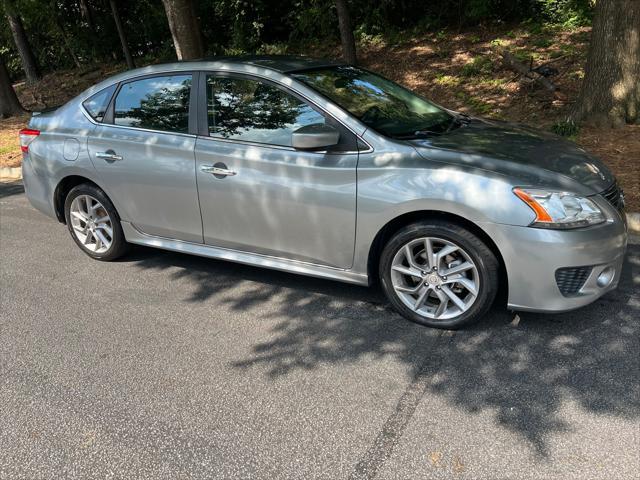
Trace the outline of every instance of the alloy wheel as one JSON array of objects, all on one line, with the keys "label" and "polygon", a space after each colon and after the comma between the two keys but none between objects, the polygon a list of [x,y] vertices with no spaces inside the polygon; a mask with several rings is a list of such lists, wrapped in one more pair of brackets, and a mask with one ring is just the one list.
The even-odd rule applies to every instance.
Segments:
[{"label": "alloy wheel", "polygon": [[470,309],[477,299],[480,286],[480,280],[477,266],[471,257],[464,249],[450,241],[441,238],[423,237],[408,242],[397,251],[391,263],[391,282],[396,295],[406,306],[418,314],[430,319],[445,320],[457,317]]},{"label": "alloy wheel", "polygon": [[80,195],[73,199],[70,208],[70,217],[74,235],[85,248],[92,252],[100,254],[108,251],[112,244],[113,240],[113,227],[112,220],[104,206],[95,198],[89,195]]}]

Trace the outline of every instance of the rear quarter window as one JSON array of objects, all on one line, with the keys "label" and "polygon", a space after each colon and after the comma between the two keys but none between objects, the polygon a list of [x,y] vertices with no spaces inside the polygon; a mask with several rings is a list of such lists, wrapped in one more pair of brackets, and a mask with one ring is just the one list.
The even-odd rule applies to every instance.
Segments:
[{"label": "rear quarter window", "polygon": [[99,122],[103,121],[110,100],[117,86],[113,85],[100,91],[87,99],[82,103],[85,109],[93,119]]}]

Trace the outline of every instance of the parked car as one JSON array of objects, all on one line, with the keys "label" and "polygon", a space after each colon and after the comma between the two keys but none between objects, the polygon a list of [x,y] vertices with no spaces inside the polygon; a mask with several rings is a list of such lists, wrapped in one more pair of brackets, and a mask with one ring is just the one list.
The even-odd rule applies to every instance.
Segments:
[{"label": "parked car", "polygon": [[20,132],[26,194],[34,207],[65,224],[79,248],[94,259],[110,261],[126,253],[128,244],[143,245],[363,285],[379,281],[392,306],[407,319],[433,327],[456,328],[481,318],[491,306],[500,287],[506,290],[508,309],[559,312],[587,305],[618,285],[627,239],[622,193],[611,173],[600,161],[569,141],[525,126],[473,117],[443,108],[378,75],[358,67],[302,57],[263,57],[225,58],[151,66],[119,74],[91,88],[55,111],[33,115],[28,128]]}]

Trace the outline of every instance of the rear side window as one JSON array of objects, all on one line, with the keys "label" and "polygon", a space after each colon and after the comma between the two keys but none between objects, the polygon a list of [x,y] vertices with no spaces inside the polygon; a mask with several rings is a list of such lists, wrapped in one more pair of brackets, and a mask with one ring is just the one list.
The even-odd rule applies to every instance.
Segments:
[{"label": "rear side window", "polygon": [[326,123],[323,115],[314,110],[311,106],[286,92],[272,85],[249,79],[207,76],[208,127],[210,136],[283,146],[291,146],[291,133],[302,126]]},{"label": "rear side window", "polygon": [[188,132],[189,103],[192,78],[192,74],[186,75],[160,76],[147,78],[123,84],[115,99],[114,118],[114,123],[118,125],[156,130],[184,133]]},{"label": "rear side window", "polygon": [[105,114],[110,100],[117,86],[113,85],[98,92],[83,102],[83,105],[86,110],[93,119],[99,122],[103,120]]}]

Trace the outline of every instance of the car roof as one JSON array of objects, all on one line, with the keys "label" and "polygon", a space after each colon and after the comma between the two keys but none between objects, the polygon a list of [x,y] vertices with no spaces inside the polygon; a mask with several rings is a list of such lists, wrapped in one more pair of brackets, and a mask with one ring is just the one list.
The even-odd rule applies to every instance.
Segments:
[{"label": "car roof", "polygon": [[301,56],[289,55],[244,55],[240,56],[228,56],[214,57],[185,61],[181,63],[196,62],[215,62],[216,64],[241,65],[251,65],[271,69],[283,73],[291,73],[297,71],[327,67],[345,65],[344,63],[338,61]]},{"label": "car roof", "polygon": [[202,69],[223,70],[244,72],[256,69],[261,69],[265,71],[270,71],[277,75],[285,75],[306,70],[347,65],[338,61],[301,56],[285,55],[244,55],[242,56],[223,56],[164,63],[150,65],[131,70],[123,71],[104,80],[90,87],[75,98],[79,101],[83,101],[101,90],[119,82],[128,81],[140,76],[162,74]]}]

